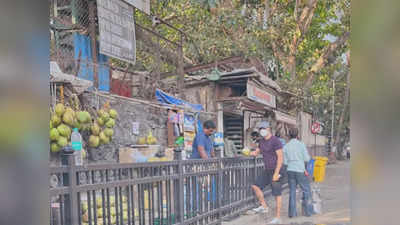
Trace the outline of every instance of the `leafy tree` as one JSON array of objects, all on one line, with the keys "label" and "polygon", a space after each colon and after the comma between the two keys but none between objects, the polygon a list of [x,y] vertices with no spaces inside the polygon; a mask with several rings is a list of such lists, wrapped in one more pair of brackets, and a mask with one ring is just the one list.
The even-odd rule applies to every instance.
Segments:
[{"label": "leafy tree", "polygon": [[[305,110],[311,110],[318,117],[330,125],[331,101],[332,97],[335,93],[337,103],[336,107],[335,123],[344,124],[336,127],[342,129],[334,133],[341,134],[345,129],[348,118],[348,106],[346,98],[346,75],[337,80],[336,93],[332,89],[333,73],[347,74],[348,68],[343,54],[349,50],[350,20],[350,0],[152,0],[152,13],[163,20],[180,29],[186,34],[184,45],[185,64],[189,65],[206,63],[232,56],[254,56],[262,60],[266,67],[272,64],[274,77],[284,90],[298,96],[294,102],[290,98],[282,100],[290,103],[289,107],[298,111]],[[153,28],[169,39],[176,42],[180,41],[179,32],[164,26],[157,26]],[[142,57],[144,66],[150,68],[155,61],[151,54],[144,53]],[[151,26],[151,20],[138,14],[136,18],[139,23]],[[164,70],[171,70],[175,66],[168,62],[163,64]],[[161,48],[167,48],[168,44],[160,41]],[[325,129],[326,134],[330,134],[330,129]]]}]

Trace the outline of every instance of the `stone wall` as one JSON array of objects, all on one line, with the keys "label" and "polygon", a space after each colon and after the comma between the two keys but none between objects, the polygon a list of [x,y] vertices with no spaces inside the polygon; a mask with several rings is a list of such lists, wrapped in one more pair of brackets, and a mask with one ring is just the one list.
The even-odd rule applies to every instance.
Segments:
[{"label": "stone wall", "polygon": [[[147,137],[150,131],[153,135],[153,136],[157,138],[158,144],[161,148],[165,148],[167,144],[167,110],[163,109],[143,103],[133,102],[122,98],[105,96],[99,96],[99,105],[101,106],[109,101],[111,107],[116,110],[119,114],[114,130],[114,135],[110,144],[100,146],[98,149],[89,149],[91,160],[95,162],[117,162],[118,158],[118,149],[130,145],[137,144],[140,137]],[[85,93],[83,96],[84,105],[89,105],[95,108],[97,101],[92,93]],[[139,135],[133,134],[132,125],[135,121],[140,123],[139,130]]]},{"label": "stone wall", "polygon": [[[104,94],[96,98],[93,93],[84,93],[81,97],[81,103],[87,107],[95,108],[104,104],[109,101],[111,107],[117,111],[119,115],[114,128],[114,134],[110,143],[106,145],[103,145],[96,149],[87,148],[88,152],[89,163],[110,163],[118,161],[118,149],[130,145],[137,144],[140,137],[147,137],[150,131],[152,131],[153,135],[158,140],[157,144],[160,145],[160,150],[167,148],[167,121],[168,117],[167,109],[144,103],[136,102],[122,98]],[[134,135],[132,129],[132,122],[140,122],[139,130],[140,134],[138,135]],[[51,160],[50,164],[55,165],[60,164],[60,156],[58,155],[51,155],[50,160]],[[199,119],[203,121],[210,119],[217,120],[213,115],[201,113]]]}]

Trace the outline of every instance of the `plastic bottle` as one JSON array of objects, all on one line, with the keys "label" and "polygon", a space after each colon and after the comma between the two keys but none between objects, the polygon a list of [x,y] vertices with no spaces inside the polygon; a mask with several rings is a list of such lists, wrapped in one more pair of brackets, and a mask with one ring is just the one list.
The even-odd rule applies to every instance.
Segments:
[{"label": "plastic bottle", "polygon": [[78,130],[78,128],[74,128],[72,133],[71,136],[71,142],[72,148],[75,152],[74,151],[75,159],[75,164],[77,165],[81,165],[83,164],[82,149],[82,138]]}]

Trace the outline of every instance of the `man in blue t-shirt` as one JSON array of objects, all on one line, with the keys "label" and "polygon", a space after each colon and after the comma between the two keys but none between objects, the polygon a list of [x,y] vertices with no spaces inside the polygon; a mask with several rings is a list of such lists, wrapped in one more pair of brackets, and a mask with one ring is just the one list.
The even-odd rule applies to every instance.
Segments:
[{"label": "man in blue t-shirt", "polygon": [[215,157],[215,155],[213,147],[213,141],[211,137],[214,132],[215,132],[216,126],[214,122],[210,120],[204,122],[203,127],[203,131],[197,134],[193,142],[191,159],[207,159],[213,157]]}]

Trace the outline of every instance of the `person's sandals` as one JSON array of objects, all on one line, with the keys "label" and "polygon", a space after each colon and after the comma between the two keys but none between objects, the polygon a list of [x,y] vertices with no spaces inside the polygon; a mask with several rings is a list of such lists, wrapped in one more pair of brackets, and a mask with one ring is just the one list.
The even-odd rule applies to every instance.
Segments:
[{"label": "person's sandals", "polygon": [[268,213],[269,209],[268,211],[268,207],[266,208],[265,208],[262,206],[260,206],[260,207],[252,209],[253,212],[258,213]]}]

